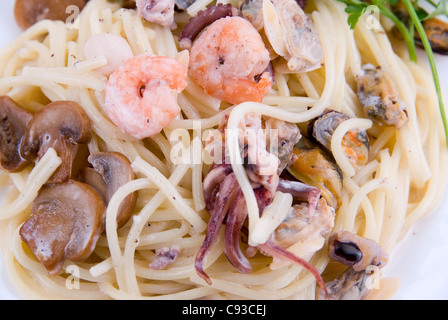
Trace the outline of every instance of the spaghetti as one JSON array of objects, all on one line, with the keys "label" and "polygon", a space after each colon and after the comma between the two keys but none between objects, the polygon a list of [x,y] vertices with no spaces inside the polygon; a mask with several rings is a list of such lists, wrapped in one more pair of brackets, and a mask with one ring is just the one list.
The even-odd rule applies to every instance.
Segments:
[{"label": "spaghetti", "polygon": [[[7,194],[0,209],[0,246],[7,276],[25,298],[86,299],[233,299],[315,299],[316,279],[301,266],[293,264],[279,264],[277,268],[271,268],[272,258],[260,255],[248,258],[255,272],[243,274],[234,269],[224,257],[224,236],[222,231],[203,265],[212,280],[208,285],[195,272],[195,257],[204,239],[209,217],[202,187],[203,177],[211,167],[204,159],[193,163],[187,159],[175,162],[171,156],[176,143],[169,139],[177,128],[189,130],[187,146],[192,145],[199,126],[199,141],[205,131],[219,126],[224,115],[228,115],[228,132],[237,133],[241,118],[251,113],[301,125],[320,115],[327,109],[343,112],[352,118],[338,127],[332,139],[332,153],[343,174],[342,205],[337,209],[333,232],[345,230],[376,241],[389,253],[419,219],[433,210],[440,200],[445,179],[447,155],[442,124],[438,114],[437,95],[426,67],[410,61],[399,43],[392,43],[383,28],[371,29],[364,15],[354,31],[349,29],[344,5],[336,1],[317,0],[310,2],[308,10],[322,44],[324,67],[305,73],[275,73],[275,83],[261,103],[247,102],[233,107],[208,95],[191,80],[177,98],[183,112],[158,134],[141,141],[120,131],[104,113],[106,77],[94,71],[108,63],[104,57],[85,60],[83,50],[86,41],[94,35],[105,33],[117,34],[125,38],[134,55],[151,54],[174,58],[187,66],[188,53],[178,49],[176,31],[141,20],[136,10],[125,9],[105,0],[91,0],[79,15],[74,27],[59,21],[41,21],[30,28],[0,52],[0,93],[8,96],[33,113],[52,101],[65,100],[78,102],[92,121],[93,134],[88,146],[90,153],[108,150],[122,153],[129,159],[138,178],[118,189],[107,207],[106,233],[101,235],[91,258],[83,262],[66,261],[60,276],[50,276],[19,237],[19,228],[30,215],[30,205],[40,189],[60,164],[60,158],[52,149],[32,168],[13,174],[2,173],[0,177]],[[364,62],[378,65],[395,84],[398,94],[406,102],[409,123],[400,130],[379,126],[364,118],[362,108],[356,94],[356,79]],[[239,149],[239,135],[228,135],[227,142],[232,168],[248,206],[248,245],[256,245],[267,239],[257,228],[268,223],[260,217],[256,198],[244,168]],[[343,136],[352,129],[368,130],[371,145],[368,163],[360,168],[353,167],[341,147]],[[122,199],[137,191],[139,195],[134,215],[124,227],[117,230],[116,217]],[[157,270],[148,267],[162,248],[179,247],[179,257],[165,269]],[[320,271],[331,275],[331,263],[324,245],[307,259]],[[180,26],[212,2],[208,0],[198,0],[186,11],[174,17]],[[277,200],[284,217],[292,199],[280,197]],[[203,152],[204,142],[200,140],[199,153]],[[78,280],[79,288],[69,285]]]}]

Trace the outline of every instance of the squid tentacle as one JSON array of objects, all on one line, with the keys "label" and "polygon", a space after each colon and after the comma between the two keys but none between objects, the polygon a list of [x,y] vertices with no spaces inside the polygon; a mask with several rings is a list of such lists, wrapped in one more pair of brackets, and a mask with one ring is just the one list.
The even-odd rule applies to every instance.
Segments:
[{"label": "squid tentacle", "polygon": [[195,267],[198,274],[200,276],[210,285],[211,281],[210,279],[203,269],[203,262],[208,254],[212,245],[216,240],[218,236],[220,228],[225,218],[238,189],[238,182],[233,172],[225,178],[219,190],[219,193],[209,221],[205,239],[195,259]]},{"label": "squid tentacle", "polygon": [[[229,262],[241,273],[250,273],[252,269],[248,260],[241,250],[239,237],[240,233],[246,231],[244,224],[248,216],[245,198],[234,174],[230,166],[222,165],[216,165],[211,169],[209,174],[204,180],[204,193],[206,198],[207,210],[211,212],[211,216],[208,226],[205,239],[196,257],[195,267],[198,274],[211,286],[211,280],[203,269],[203,263],[218,235],[220,228],[225,220],[225,243],[224,252]],[[321,193],[321,189],[296,181],[291,181],[283,179],[279,179],[277,191],[290,193],[295,199],[308,202],[308,213],[312,217],[316,209]],[[327,292],[325,284],[317,268],[291,252],[279,246],[270,239],[265,243],[257,246],[258,250],[264,254],[293,262],[302,266],[312,274],[323,291]],[[273,193],[263,187],[259,186],[254,189],[261,215],[264,209],[273,202]]]},{"label": "squid tentacle", "polygon": [[240,188],[237,195],[236,199],[229,212],[226,223],[225,236],[225,245],[224,252],[229,262],[241,273],[250,273],[252,269],[249,262],[242,252],[240,247],[239,238],[242,228],[247,217],[247,209],[245,199]]},{"label": "squid tentacle", "polygon": [[203,185],[204,195],[206,206],[207,211],[212,211],[215,204],[215,197],[217,192],[220,188],[220,186],[223,182],[226,177],[232,172],[231,167],[229,172],[229,166],[223,165],[219,165],[214,165],[211,169],[208,175],[204,178]]},{"label": "squid tentacle", "polygon": [[324,281],[318,269],[314,266],[305,260],[297,256],[293,253],[275,244],[272,240],[268,240],[265,244],[258,245],[258,249],[263,253],[271,256],[290,261],[294,263],[302,266],[312,274],[315,278],[318,284],[327,295],[327,289]]},{"label": "squid tentacle", "polygon": [[313,217],[315,211],[321,194],[321,189],[302,183],[298,181],[291,181],[283,179],[280,179],[278,185],[277,190],[282,192],[289,193],[295,198],[300,200],[307,201],[309,205],[308,212],[309,216]]}]

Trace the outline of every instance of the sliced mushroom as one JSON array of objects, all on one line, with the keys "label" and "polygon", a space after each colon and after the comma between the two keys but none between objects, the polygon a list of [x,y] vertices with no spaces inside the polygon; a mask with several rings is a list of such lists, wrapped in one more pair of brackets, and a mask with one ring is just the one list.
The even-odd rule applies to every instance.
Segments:
[{"label": "sliced mushroom", "polygon": [[330,206],[336,209],[341,205],[342,197],[342,172],[333,159],[331,159],[329,155],[317,146],[309,147],[299,143],[294,149],[293,151],[297,159],[288,168],[288,172],[294,177],[300,181],[312,186],[317,187],[321,190],[322,196]]},{"label": "sliced mushroom", "polygon": [[44,19],[65,21],[72,13],[72,11],[66,9],[70,6],[73,5],[79,8],[80,12],[84,8],[88,0],[16,0],[14,10],[15,19],[20,28],[24,30],[30,27],[36,23]]},{"label": "sliced mushroom", "polygon": [[22,158],[19,151],[20,145],[28,123],[32,118],[32,114],[17,104],[8,96],[2,96],[0,99],[0,165],[2,169],[8,172],[18,172],[24,169],[30,162]]},{"label": "sliced mushroom", "polygon": [[367,267],[372,265],[381,268],[386,266],[389,258],[388,255],[380,245],[373,240],[364,238],[350,232],[345,231],[341,231],[332,235],[329,240],[329,254],[330,258],[347,266],[351,267],[356,271],[361,271],[366,270]]},{"label": "sliced mushroom", "polygon": [[[333,134],[339,125],[350,118],[349,116],[343,113],[332,110],[326,110],[323,114],[310,122],[308,126],[308,135],[324,148],[331,153],[331,142]],[[367,164],[370,146],[369,138],[365,130],[350,130],[344,135],[342,142],[342,147],[353,165],[358,167]]]},{"label": "sliced mushroom", "polygon": [[60,166],[47,183],[55,183],[67,181],[71,178],[73,160],[76,155],[78,144],[88,143],[91,137],[91,125],[90,120],[84,110],[76,102],[68,101],[58,101],[51,103],[43,109],[34,115],[33,119],[29,123],[20,148],[20,153],[23,158],[30,161],[39,160],[46,152],[50,148],[55,149],[62,161]]},{"label": "sliced mushroom", "polygon": [[[112,197],[119,188],[125,184],[135,179],[135,174],[132,169],[130,161],[122,154],[113,152],[98,152],[90,155],[88,160],[92,164],[93,168],[85,168],[81,169],[78,176],[79,180],[92,186],[103,198],[108,205]],[[121,228],[131,217],[135,207],[137,199],[137,192],[134,192],[125,198],[118,209],[117,218],[117,227]]]},{"label": "sliced mushroom", "polygon": [[98,239],[103,230],[106,210],[105,203],[94,189],[85,184],[71,180],[66,182],[43,187],[32,204],[31,209],[32,215],[23,225],[20,230],[20,235],[22,239],[30,248],[39,262],[43,264],[50,274],[54,275],[59,273],[66,258],[75,262],[85,260],[92,254]]},{"label": "sliced mushroom", "polygon": [[382,72],[380,67],[376,67],[371,64],[367,64],[362,67],[362,72],[357,78],[357,90],[359,99],[366,115],[368,117],[375,122],[381,125],[388,126],[393,126],[397,129],[401,128],[408,122],[408,116],[406,110],[406,104],[398,98],[398,95],[392,82]]}]

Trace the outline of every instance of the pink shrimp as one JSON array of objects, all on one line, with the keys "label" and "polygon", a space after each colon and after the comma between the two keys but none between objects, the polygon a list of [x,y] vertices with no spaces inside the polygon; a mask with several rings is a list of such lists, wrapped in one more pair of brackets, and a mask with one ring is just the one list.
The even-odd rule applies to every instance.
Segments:
[{"label": "pink shrimp", "polygon": [[142,55],[127,60],[111,75],[106,87],[105,109],[110,119],[124,132],[138,139],[142,139],[157,134],[180,114],[180,108],[177,102],[177,94],[186,89],[188,69],[174,58]]},{"label": "pink shrimp", "polygon": [[206,93],[221,100],[234,104],[250,101],[260,102],[271,88],[271,78],[270,73],[266,71],[270,62],[269,54],[260,35],[250,22],[240,17],[226,17],[213,22],[194,43],[191,49],[189,74],[196,83],[203,87]]}]

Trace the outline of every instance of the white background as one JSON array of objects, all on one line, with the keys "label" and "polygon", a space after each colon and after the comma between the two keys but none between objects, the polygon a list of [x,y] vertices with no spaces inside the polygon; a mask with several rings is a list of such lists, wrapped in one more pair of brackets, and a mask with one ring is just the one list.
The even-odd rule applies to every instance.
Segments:
[{"label": "white background", "polygon": [[[424,300],[428,299],[439,300],[448,299],[448,191],[445,191],[445,196],[437,210],[423,220],[419,224],[408,236],[406,240],[396,251],[392,253],[386,276],[402,278],[402,285],[393,299],[403,299]],[[2,0],[0,10],[0,47],[1,49],[21,33],[14,20],[13,9],[14,0]],[[0,256],[0,299],[20,299],[19,295],[15,293],[9,281],[5,276]],[[444,93],[448,98],[448,57],[442,56],[436,56]],[[446,190],[445,185],[440,187]]]}]

